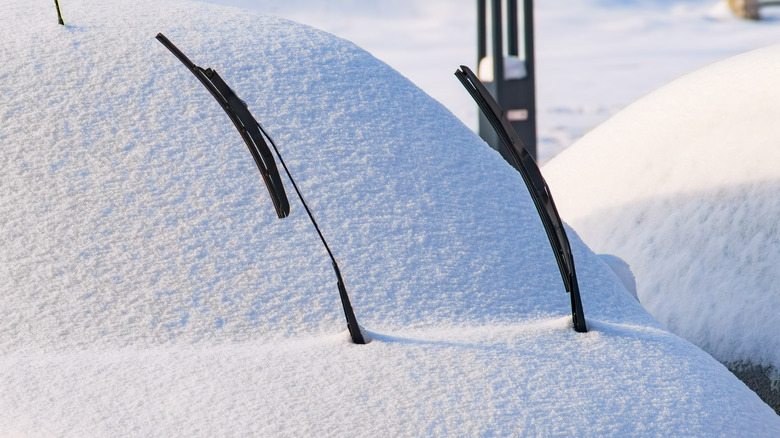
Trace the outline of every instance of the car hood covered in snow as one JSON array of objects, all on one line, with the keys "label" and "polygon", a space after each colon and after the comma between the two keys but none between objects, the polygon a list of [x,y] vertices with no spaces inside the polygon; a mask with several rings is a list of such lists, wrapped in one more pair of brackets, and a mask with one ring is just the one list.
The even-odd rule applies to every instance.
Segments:
[{"label": "car hood covered in snow", "polygon": [[[0,321],[0,429],[19,434],[178,436],[340,434],[371,435],[586,434],[778,434],[780,419],[712,357],[660,327],[627,292],[612,271],[569,230],[590,333],[573,332],[567,297],[539,219],[519,174],[439,104],[393,70],[349,42],[305,26],[229,8],[186,2],[63,2],[66,27],[57,25],[54,8],[12,0],[2,20],[0,82],[3,158],[0,162],[0,286],[3,317]],[[200,66],[217,69],[274,138],[339,260],[357,316],[373,341],[363,347],[349,343],[334,277],[327,257],[299,202],[291,196],[291,217],[277,219],[249,153],[227,117],[196,79],[153,36],[162,31]]]}]

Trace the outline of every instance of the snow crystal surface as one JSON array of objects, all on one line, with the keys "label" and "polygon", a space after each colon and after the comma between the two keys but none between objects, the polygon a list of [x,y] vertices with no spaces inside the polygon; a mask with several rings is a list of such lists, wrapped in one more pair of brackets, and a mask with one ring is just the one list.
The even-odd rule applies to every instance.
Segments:
[{"label": "snow crystal surface", "polygon": [[740,55],[683,77],[640,100],[584,137],[580,142],[543,167],[563,218],[573,225],[594,250],[617,254],[629,263],[636,277],[639,298],[645,307],[669,329],[700,346],[722,362],[745,360],[780,370],[780,268],[780,229],[776,220],[780,213],[780,172],[776,163],[780,162],[780,92],[776,73],[780,67],[780,45]]},{"label": "snow crystal surface", "polygon": [[[135,436],[293,435],[380,435],[599,434],[770,435],[780,433],[780,420],[753,393],[706,353],[666,331],[641,308],[606,264],[569,231],[590,333],[572,331],[568,300],[541,224],[519,175],[447,110],[389,67],[351,43],[312,28],[235,9],[179,1],[72,1],[63,6],[67,27],[57,25],[53,7],[12,0],[4,6],[0,74],[2,160],[0,164],[0,303],[4,317],[0,321],[0,430],[10,435]],[[252,160],[228,118],[194,76],[153,37],[162,31],[198,65],[217,69],[276,140],[339,261],[357,316],[374,341],[363,347],[348,343],[334,276],[326,254],[297,200],[288,219],[277,219]]]}]

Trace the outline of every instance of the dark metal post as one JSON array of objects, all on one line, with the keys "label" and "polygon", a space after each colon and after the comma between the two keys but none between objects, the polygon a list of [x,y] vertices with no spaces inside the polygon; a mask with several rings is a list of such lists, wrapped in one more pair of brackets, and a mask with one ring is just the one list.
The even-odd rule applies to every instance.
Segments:
[{"label": "dark metal post", "polygon": [[523,123],[515,123],[515,129],[520,129],[525,137],[528,144],[526,147],[535,161],[537,157],[536,101],[535,98],[535,45],[534,30],[533,7],[533,0],[524,0],[523,5],[523,26],[524,54],[527,77],[526,76],[527,85],[523,91],[526,95],[523,104],[528,106],[528,119]]},{"label": "dark metal post", "polygon": [[[501,0],[490,0],[491,13],[487,15],[487,0],[477,0],[478,12],[478,65],[488,54],[486,33],[488,16],[492,27],[491,35],[493,80],[483,83],[499,105],[506,110],[507,117],[531,156],[535,159],[537,155],[536,148],[535,63],[533,13],[533,0],[523,0],[523,8],[522,36],[519,31],[520,26],[518,5],[517,0],[507,0],[507,14],[503,14]],[[500,152],[508,162],[512,163],[507,151],[503,150],[503,146],[485,117],[480,114],[479,134],[487,143]],[[512,62],[523,62],[525,69],[525,75],[521,77],[507,77],[505,56],[517,58],[522,55],[522,59],[512,59]],[[507,38],[506,47],[508,52],[504,53],[504,38]],[[503,30],[505,19],[507,28],[506,37]]]},{"label": "dark metal post", "polygon": [[504,82],[504,72],[505,74],[504,62],[502,15],[501,0],[492,0],[492,44],[493,74],[495,89],[494,88],[495,95],[501,96],[502,86]]},{"label": "dark metal post", "polygon": [[517,0],[507,0],[507,17],[508,27],[507,32],[508,44],[507,51],[510,56],[519,56],[518,31],[518,21]]},{"label": "dark metal post", "polygon": [[478,44],[477,63],[487,56],[487,42],[486,38],[487,30],[487,10],[486,0],[477,0],[477,24]]}]

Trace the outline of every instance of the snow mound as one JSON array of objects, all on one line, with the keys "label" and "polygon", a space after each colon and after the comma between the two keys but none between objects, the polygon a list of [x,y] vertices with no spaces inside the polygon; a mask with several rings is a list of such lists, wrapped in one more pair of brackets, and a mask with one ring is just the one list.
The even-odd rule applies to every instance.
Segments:
[{"label": "snow mound", "polygon": [[[254,340],[330,334],[346,329],[335,278],[326,253],[288,182],[292,216],[278,220],[248,150],[229,120],[204,87],[154,36],[161,31],[198,65],[216,68],[276,140],[338,260],[359,321],[368,330],[387,331],[402,327],[473,326],[566,316],[571,310],[545,232],[519,175],[449,112],[392,69],[349,42],[306,26],[211,5],[171,3],[166,6],[98,6],[87,12],[75,2],[65,14],[69,27],[53,26],[41,16],[49,9],[18,7],[19,31],[3,31],[8,60],[2,72],[5,159],[0,166],[0,220],[5,231],[0,253],[0,281],[7,317],[0,320],[4,349],[36,349]],[[590,317],[647,318],[640,307],[617,310],[597,275],[582,280]],[[575,237],[573,244],[584,265],[598,262]],[[181,25],[159,14],[160,8],[173,7]]]},{"label": "snow mound", "polygon": [[[0,319],[0,430],[11,435],[143,436],[350,435],[361,436],[655,433],[780,435],[780,418],[706,353],[660,327],[625,290],[617,276],[572,231],[570,236],[590,333],[573,332],[569,304],[541,224],[519,174],[442,107],[394,71],[353,44],[306,26],[228,8],[181,1],[69,1],[63,11],[68,27],[57,26],[53,8],[12,0],[1,28],[0,109],[4,160],[0,161],[0,308],[4,317]],[[218,70],[275,138],[339,260],[358,317],[374,341],[362,347],[349,343],[330,263],[299,203],[293,200],[290,217],[278,220],[248,152],[222,110],[182,64],[153,38],[162,31],[197,63]]]},{"label": "snow mound", "polygon": [[577,144],[543,168],[562,215],[594,250],[617,254],[628,262],[636,275],[639,301],[669,329],[706,350],[721,362],[746,361],[780,369],[780,312],[780,228],[776,222],[780,212],[780,167],[780,149],[776,143],[780,135],[780,89],[776,72],[780,67],[780,45],[736,56],[680,78],[635,103],[581,139]]},{"label": "snow mound", "polygon": [[779,418],[737,379],[698,348],[664,330],[620,324],[592,323],[589,334],[575,334],[566,318],[522,326],[453,330],[399,331],[390,336],[376,336],[373,342],[362,347],[349,343],[347,335],[298,340],[276,345],[249,343],[194,349],[159,347],[139,351],[125,349],[6,358],[0,362],[3,394],[0,398],[0,428],[27,436],[73,435],[84,436],[413,436],[750,436],[777,436],[780,426]]}]

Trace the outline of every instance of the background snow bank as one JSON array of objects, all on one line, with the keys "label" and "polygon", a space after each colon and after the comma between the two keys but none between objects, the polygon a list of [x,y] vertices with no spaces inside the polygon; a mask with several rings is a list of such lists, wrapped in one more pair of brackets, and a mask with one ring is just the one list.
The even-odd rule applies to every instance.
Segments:
[{"label": "background snow bank", "polygon": [[[705,353],[662,329],[629,295],[609,268],[571,232],[570,236],[591,333],[580,335],[571,330],[569,303],[541,225],[519,175],[445,109],[398,74],[351,43],[301,25],[231,9],[182,2],[69,2],[68,27],[57,26],[53,8],[12,0],[0,31],[3,62],[0,71],[3,159],[0,163],[0,291],[4,318],[0,319],[0,430],[26,435],[46,434],[171,436],[326,433],[440,435],[663,432],[780,434],[780,421],[756,396]],[[293,201],[291,218],[277,220],[248,153],[226,116],[197,81],[153,36],[161,30],[198,64],[218,69],[275,137],[339,259],[359,319],[377,340],[365,347],[348,344],[331,266],[299,204]]]},{"label": "background snow bank", "polygon": [[780,69],[780,45],[740,55],[685,76],[640,100],[596,129],[543,168],[562,214],[595,250],[616,253],[632,266],[642,304],[668,328],[703,348],[724,363],[743,360],[780,369],[780,285],[780,228],[776,222],[780,212],[780,172],[776,163],[780,162],[780,89],[776,72]]}]

